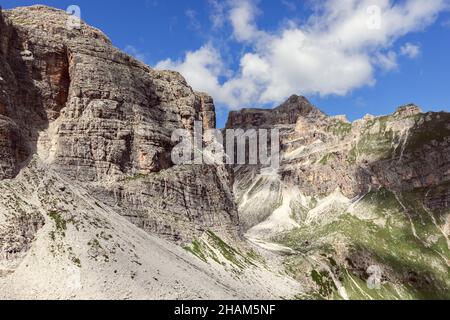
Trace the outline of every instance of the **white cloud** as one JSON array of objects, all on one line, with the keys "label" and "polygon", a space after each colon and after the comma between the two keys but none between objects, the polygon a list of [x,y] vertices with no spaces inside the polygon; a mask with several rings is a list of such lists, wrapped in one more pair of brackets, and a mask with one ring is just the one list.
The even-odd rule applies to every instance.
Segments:
[{"label": "white cloud", "polygon": [[421,46],[410,43],[407,43],[401,47],[400,51],[402,55],[406,56],[411,59],[417,58],[420,55],[421,51],[420,47]]},{"label": "white cloud", "polygon": [[224,69],[220,55],[209,43],[198,50],[193,52],[187,52],[183,60],[181,61],[175,61],[168,59],[160,62],[154,67],[157,69],[164,69],[175,70],[181,73],[188,81],[191,86],[197,90],[207,92],[211,94],[218,95],[220,92],[219,76],[224,73]]},{"label": "white cloud", "polygon": [[259,36],[264,33],[258,30],[255,24],[255,19],[258,12],[259,12],[253,1],[249,0],[235,0],[231,2],[232,4],[229,16],[230,21],[233,28],[233,34],[235,38],[239,41],[254,41]]},{"label": "white cloud", "polygon": [[[181,72],[195,89],[210,92],[218,103],[234,108],[270,103],[278,103],[291,94],[345,95],[351,90],[375,83],[375,69],[381,69],[387,71],[397,68],[397,55],[392,49],[394,43],[403,36],[409,33],[422,30],[435,21],[438,13],[444,9],[445,0],[407,0],[395,3],[390,0],[353,0],[341,1],[327,0],[315,5],[314,12],[305,23],[300,25],[291,23],[277,32],[262,31],[257,25],[257,17],[260,12],[253,0],[230,0],[228,4],[228,19],[232,27],[234,40],[244,45],[245,51],[240,58],[240,69],[230,76],[222,61],[220,53],[210,44],[206,45],[194,52],[188,52],[182,61],[166,60],[158,64],[156,68],[168,68]],[[399,53],[404,54],[415,55],[413,44]]]},{"label": "white cloud", "polygon": [[384,54],[382,53],[377,53],[373,60],[375,64],[383,70],[385,71],[389,71],[394,70],[398,68],[397,59],[397,55],[394,51],[390,51]]}]

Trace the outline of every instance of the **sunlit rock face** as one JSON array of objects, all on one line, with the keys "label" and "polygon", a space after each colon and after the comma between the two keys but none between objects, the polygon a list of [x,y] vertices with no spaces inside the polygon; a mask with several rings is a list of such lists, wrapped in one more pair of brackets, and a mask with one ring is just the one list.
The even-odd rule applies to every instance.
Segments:
[{"label": "sunlit rock face", "polygon": [[210,229],[236,236],[238,220],[230,185],[228,172],[224,168],[213,166],[174,166],[171,160],[171,151],[175,144],[171,140],[172,132],[177,129],[193,130],[195,121],[202,122],[204,129],[215,128],[215,110],[212,98],[205,94],[194,92],[181,75],[170,71],[156,71],[113,47],[110,40],[100,31],[83,23],[77,28],[68,27],[68,15],[62,11],[42,6],[32,6],[3,12],[0,21],[0,150],[0,179],[13,179],[35,154],[39,160],[74,183],[80,183],[101,203],[107,203],[146,231],[155,232],[175,242],[189,242],[195,237]]},{"label": "sunlit rock face", "polygon": [[[230,114],[227,128],[263,129],[274,128],[280,130],[281,167],[275,172],[263,166],[236,166],[234,190],[241,222],[248,239],[263,248],[292,254],[284,260],[288,270],[303,283],[309,283],[311,290],[304,298],[399,298],[448,297],[450,251],[449,246],[450,226],[450,113],[424,113],[414,104],[402,106],[392,115],[377,117],[369,115],[352,123],[343,116],[328,117],[310,104],[305,98],[294,96],[275,110],[248,109]],[[381,290],[368,290],[366,282],[372,281],[375,270],[380,276]]]}]

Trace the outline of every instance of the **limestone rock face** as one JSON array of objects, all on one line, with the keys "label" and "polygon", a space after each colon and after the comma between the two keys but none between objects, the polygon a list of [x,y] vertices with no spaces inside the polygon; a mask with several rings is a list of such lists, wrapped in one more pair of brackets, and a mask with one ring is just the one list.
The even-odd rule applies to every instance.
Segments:
[{"label": "limestone rock face", "polygon": [[[256,245],[272,251],[291,255],[282,260],[288,272],[308,288],[305,298],[344,299],[449,299],[450,248],[450,112],[422,113],[416,105],[401,106],[394,114],[380,117],[368,116],[352,123],[342,116],[328,117],[303,100],[297,100],[297,107],[290,105],[285,116],[280,115],[280,107],[272,111],[255,109],[232,114],[228,123],[229,128],[277,128],[280,132],[281,165],[278,170],[259,165],[234,167],[234,189],[241,223],[247,239]],[[367,289],[376,277],[380,285],[378,290]]]},{"label": "limestone rock face", "polygon": [[383,187],[396,191],[411,190],[415,188],[434,186],[449,181],[450,159],[450,115],[444,112],[423,114],[417,106],[409,105],[399,108],[392,116],[376,117],[369,117],[350,123],[343,117],[328,117],[305,100],[294,96],[281,106],[273,110],[262,110],[254,109],[250,112],[244,111],[230,115],[227,128],[279,128],[281,132],[281,148],[282,168],[279,172],[284,182],[298,186],[309,196],[324,195],[332,193],[337,189],[341,190],[345,196],[352,198],[362,194],[368,190]]},{"label": "limestone rock face", "polygon": [[171,140],[172,132],[177,129],[193,130],[195,121],[200,121],[205,129],[215,128],[215,112],[212,98],[202,93],[194,92],[181,75],[175,72],[154,70],[112,46],[111,42],[102,32],[83,23],[80,28],[68,28],[68,14],[62,11],[42,6],[33,6],[4,11],[0,17],[0,179],[13,178],[33,154],[38,154],[41,161],[74,182],[81,183],[91,192],[99,197],[99,202],[108,203],[137,225],[150,232],[155,232],[177,242],[187,242],[209,229],[237,236],[238,220],[227,171],[217,166],[174,166],[170,156],[174,144]]}]

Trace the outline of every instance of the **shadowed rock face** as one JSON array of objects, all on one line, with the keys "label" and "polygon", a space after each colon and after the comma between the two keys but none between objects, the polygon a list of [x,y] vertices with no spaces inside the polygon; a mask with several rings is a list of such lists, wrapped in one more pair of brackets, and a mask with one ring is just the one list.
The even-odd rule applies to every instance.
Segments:
[{"label": "shadowed rock face", "polygon": [[13,177],[17,174],[20,163],[26,159],[29,153],[27,149],[22,135],[16,123],[15,123],[9,118],[4,116],[0,116],[0,152],[2,155],[0,162],[0,179],[9,178]]},{"label": "shadowed rock face", "polygon": [[326,115],[310,104],[310,102],[304,97],[293,95],[285,103],[274,109],[243,109],[239,111],[234,111],[230,113],[226,126],[229,129],[235,129],[239,128],[243,129],[258,128],[271,128],[277,125],[290,125],[295,124],[300,116],[307,118],[318,118],[323,117]]},{"label": "shadowed rock face", "polygon": [[173,146],[171,135],[175,129],[193,130],[194,121],[201,121],[205,129],[215,128],[215,112],[212,98],[202,93],[194,92],[181,75],[175,72],[154,70],[115,48],[102,32],[83,23],[80,29],[68,29],[66,12],[42,6],[33,6],[3,12],[0,18],[0,179],[13,178],[32,155],[38,154],[40,160],[75,183],[81,183],[99,197],[99,202],[108,203],[145,230],[159,233],[169,239],[182,242],[187,241],[209,229],[236,235],[238,220],[226,170],[218,167],[173,166],[170,157]]}]

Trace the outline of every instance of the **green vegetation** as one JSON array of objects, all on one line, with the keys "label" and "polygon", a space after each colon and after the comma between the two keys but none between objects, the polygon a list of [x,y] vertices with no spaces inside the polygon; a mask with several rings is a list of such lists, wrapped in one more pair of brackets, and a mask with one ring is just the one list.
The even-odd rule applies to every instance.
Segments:
[{"label": "green vegetation", "polygon": [[[98,257],[103,257],[104,261],[105,262],[109,262],[110,260],[109,256],[107,255],[107,251],[103,248],[98,240],[94,238],[88,242],[88,246],[90,246],[90,253],[91,257],[97,260]],[[116,251],[112,251],[113,254]]]},{"label": "green vegetation", "polygon": [[77,267],[81,268],[81,261],[80,259],[76,257],[72,257],[72,261]]},{"label": "green vegetation", "polygon": [[391,130],[387,130],[387,126],[388,122],[394,119],[390,116],[382,116],[369,121],[368,122],[364,130],[362,135],[358,141],[349,152],[347,160],[350,164],[355,164],[360,156],[365,156],[363,155],[374,157],[379,160],[389,159],[393,156],[395,148],[393,143],[394,139],[394,132]]},{"label": "green vegetation", "polygon": [[208,264],[210,259],[222,265],[227,265],[226,261],[233,267],[233,271],[237,272],[241,271],[250,265],[256,266],[256,263],[264,263],[264,259],[259,254],[252,250],[246,253],[244,253],[239,250],[234,248],[228,244],[211,231],[206,231],[204,239],[195,239],[189,246],[185,246],[184,249]]},{"label": "green vegetation", "polygon": [[337,289],[331,277],[328,272],[324,271],[320,271],[313,270],[311,273],[311,277],[316,284],[318,285],[319,289],[318,291],[319,295],[325,298],[330,297],[333,293]]},{"label": "green vegetation", "polygon": [[332,153],[324,155],[319,161],[319,164],[323,165],[327,165],[328,163],[334,159],[335,155]]},{"label": "green vegetation", "polygon": [[[293,257],[286,261],[286,270],[295,277],[301,275],[300,270],[304,270],[309,256],[321,257],[320,261],[327,264],[344,286],[351,299],[449,299],[450,295],[448,288],[450,284],[448,260],[450,262],[450,252],[444,237],[422,205],[425,190],[398,195],[401,205],[393,193],[382,188],[365,196],[356,209],[356,214],[344,213],[337,220],[322,226],[304,225],[281,236],[274,240],[299,252],[297,258]],[[360,259],[369,265],[377,265],[382,266],[386,276],[379,290],[369,289],[366,283],[367,279],[366,269],[360,270]],[[320,295],[325,298],[331,298],[329,290],[336,291],[334,287],[329,285],[328,272],[311,272],[311,279],[321,288],[316,292],[312,292],[313,295]],[[334,258],[339,247],[335,247],[336,242],[341,244],[343,240],[348,251],[348,257],[346,262]],[[313,270],[322,270],[321,265],[313,264]],[[413,224],[418,237],[414,235],[410,217]],[[406,213],[402,205],[407,207]],[[434,243],[428,240],[434,238]]]},{"label": "green vegetation", "polygon": [[308,209],[302,206],[299,202],[293,201],[292,201],[290,205],[291,211],[290,218],[298,222],[303,221],[306,219],[308,211]]},{"label": "green vegetation", "polygon": [[101,248],[101,246],[98,240],[97,239],[93,239],[89,241],[88,244],[90,246],[94,248]]},{"label": "green vegetation", "polygon": [[347,294],[350,300],[396,300],[415,299],[408,290],[399,285],[393,284],[388,282],[386,283],[381,283],[379,288],[369,288],[366,281],[355,275],[349,270],[345,269],[342,274],[343,280],[343,284],[346,289]]},{"label": "green vegetation", "polygon": [[386,159],[392,157],[394,149],[392,142],[394,138],[393,131],[381,131],[378,133],[373,134],[367,133],[361,137],[356,147],[358,154],[367,155],[374,155],[380,160]]},{"label": "green vegetation", "polygon": [[327,128],[327,131],[341,138],[343,138],[350,134],[352,129],[352,124],[347,122],[339,121],[339,122]]},{"label": "green vegetation", "polygon": [[134,175],[133,176],[127,177],[123,180],[126,182],[130,182],[138,180],[144,179],[149,176],[146,174],[139,173]]},{"label": "green vegetation", "polygon": [[216,255],[206,247],[204,245],[201,241],[196,239],[197,240],[193,240],[190,246],[185,246],[184,249],[189,252],[196,256],[200,259],[205,262],[208,262],[208,255],[204,254],[209,251],[209,253],[213,253],[213,255],[209,257],[213,258],[213,260],[214,260],[219,263],[219,262]]},{"label": "green vegetation", "polygon": [[418,123],[411,129],[409,138],[406,147],[406,151],[413,152],[422,148],[426,145],[430,145],[430,143],[434,141],[438,142],[442,142],[450,136],[450,114],[441,112],[443,113],[440,113],[421,115],[422,121],[418,121]]},{"label": "green vegetation", "polygon": [[[243,262],[239,259],[243,257],[241,253],[226,243],[211,231],[207,232],[208,239],[214,248],[218,249],[222,256],[227,260],[241,269],[243,269],[245,266]],[[246,258],[244,258],[244,262],[248,262],[250,261]]]},{"label": "green vegetation", "polygon": [[347,157],[347,161],[351,164],[356,164],[358,157],[358,152],[356,147],[353,147],[349,152]]},{"label": "green vegetation", "polygon": [[246,255],[250,261],[255,261],[259,262],[263,264],[267,263],[266,262],[263,256],[262,256],[257,252],[255,250],[251,249]]},{"label": "green vegetation", "polygon": [[[49,217],[53,220],[55,224],[56,232],[60,234],[60,235],[64,237],[65,236],[65,232],[67,229],[67,222],[62,215],[58,212],[54,211],[50,211],[48,214]],[[52,240],[53,239],[54,241],[55,236],[55,232],[53,232]]]}]

